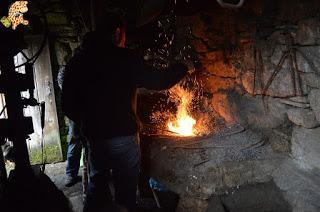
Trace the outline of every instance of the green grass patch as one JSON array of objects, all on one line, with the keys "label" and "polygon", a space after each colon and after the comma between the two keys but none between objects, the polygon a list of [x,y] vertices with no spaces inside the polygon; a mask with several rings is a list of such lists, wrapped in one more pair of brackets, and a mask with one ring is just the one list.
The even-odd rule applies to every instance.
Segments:
[{"label": "green grass patch", "polygon": [[[50,146],[46,146],[44,149],[43,154],[44,162],[46,163],[50,163],[59,162],[63,160],[63,158],[61,158],[60,148],[57,146],[52,145]],[[34,149],[29,152],[29,156],[30,162],[32,165],[36,164],[40,164],[43,162],[42,159],[42,153],[41,148],[36,148],[38,149]]]}]

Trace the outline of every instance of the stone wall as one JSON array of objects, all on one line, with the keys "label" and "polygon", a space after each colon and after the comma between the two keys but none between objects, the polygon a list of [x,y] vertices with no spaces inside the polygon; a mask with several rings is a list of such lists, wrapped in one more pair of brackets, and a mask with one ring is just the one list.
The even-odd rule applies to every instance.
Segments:
[{"label": "stone wall", "polygon": [[[272,1],[258,0],[254,1],[246,1],[244,7],[236,11],[224,9],[217,5],[189,16],[177,16],[176,21],[178,42],[190,41],[193,53],[203,65],[196,74],[209,102],[207,106],[214,110],[229,124],[240,123],[247,131],[225,137],[201,139],[195,138],[196,142],[176,140],[172,138],[151,138],[154,142],[151,147],[151,175],[162,182],[170,189],[179,194],[181,198],[177,211],[210,211],[210,196],[216,197],[220,193],[233,199],[233,191],[230,195],[228,188],[232,188],[236,191],[243,186],[262,182],[273,181],[280,190],[294,211],[319,211],[320,137],[319,103],[320,91],[320,61],[318,57],[320,49],[320,2],[311,0],[307,1],[290,0]],[[263,141],[261,145],[254,145],[244,151],[240,149],[230,150],[241,143],[249,144],[255,135],[259,135],[257,141]],[[191,35],[185,32],[191,27]],[[271,78],[275,71],[275,77]]]},{"label": "stone wall", "polygon": [[[235,11],[219,8],[214,8],[210,11],[198,13],[192,16],[178,18],[182,26],[190,26],[192,31],[192,45],[194,50],[203,66],[203,70],[198,73],[204,87],[205,91],[212,94],[211,105],[226,121],[232,123],[236,122],[256,130],[262,131],[269,136],[269,140],[275,150],[283,152],[292,152],[292,156],[305,168],[320,168],[320,165],[313,162],[315,155],[308,159],[303,159],[304,155],[312,154],[320,145],[320,136],[319,132],[320,120],[320,61],[318,57],[320,50],[320,20],[319,16],[320,6],[317,1],[289,1],[283,0],[267,4],[263,1],[247,2],[245,6],[239,10]],[[286,6],[290,3],[290,7]]]}]

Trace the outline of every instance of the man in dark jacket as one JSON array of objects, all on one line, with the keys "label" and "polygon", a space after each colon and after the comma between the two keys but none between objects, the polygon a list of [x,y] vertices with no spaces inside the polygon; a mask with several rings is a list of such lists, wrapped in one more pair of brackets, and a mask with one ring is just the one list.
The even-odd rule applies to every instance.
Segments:
[{"label": "man in dark jacket", "polygon": [[172,65],[166,70],[162,71],[156,70],[152,67],[145,64],[144,60],[125,48],[125,23],[120,16],[109,13],[98,22],[96,31],[88,34],[83,44],[83,50],[73,57],[66,67],[66,74],[63,87],[62,106],[65,113],[71,119],[80,124],[83,132],[89,142],[90,178],[89,189],[84,211],[102,211],[109,199],[110,204],[112,200],[106,176],[110,167],[113,172],[115,187],[115,199],[116,203],[125,207],[129,212],[135,211],[136,193],[140,160],[138,138],[139,125],[136,113],[137,88],[142,87],[154,90],[168,89],[180,81],[189,70],[185,65],[177,63]]}]

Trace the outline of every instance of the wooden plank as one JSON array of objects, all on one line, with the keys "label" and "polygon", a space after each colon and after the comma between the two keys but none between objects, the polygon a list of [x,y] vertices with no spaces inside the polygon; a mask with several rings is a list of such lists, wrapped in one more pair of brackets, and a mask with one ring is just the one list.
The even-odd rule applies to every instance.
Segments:
[{"label": "wooden plank", "polygon": [[[42,140],[44,140],[44,156],[45,162],[49,163],[62,161],[63,157],[61,149],[61,145],[57,113],[55,98],[51,65],[48,43],[47,42],[41,54],[34,65],[35,85],[34,97],[36,98],[39,103],[43,101],[45,102],[45,125],[42,136],[41,119],[40,107],[28,107],[25,111],[25,116],[32,116],[33,120],[34,132],[30,137],[28,145],[31,163],[36,164],[42,163]],[[42,37],[41,36],[37,36],[27,39],[30,48],[26,51],[26,55],[35,54],[41,45]],[[19,62],[22,62],[22,58],[18,57]]]}]

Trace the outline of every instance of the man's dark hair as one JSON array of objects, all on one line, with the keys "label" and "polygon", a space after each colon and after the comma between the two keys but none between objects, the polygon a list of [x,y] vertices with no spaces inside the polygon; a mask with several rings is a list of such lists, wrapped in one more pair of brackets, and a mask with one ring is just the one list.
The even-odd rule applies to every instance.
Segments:
[{"label": "man's dark hair", "polygon": [[96,31],[100,33],[102,33],[106,35],[113,35],[117,28],[121,28],[126,29],[126,25],[125,16],[123,12],[119,10],[115,9],[111,10],[109,10],[104,12],[98,19],[97,23],[96,24]]}]

